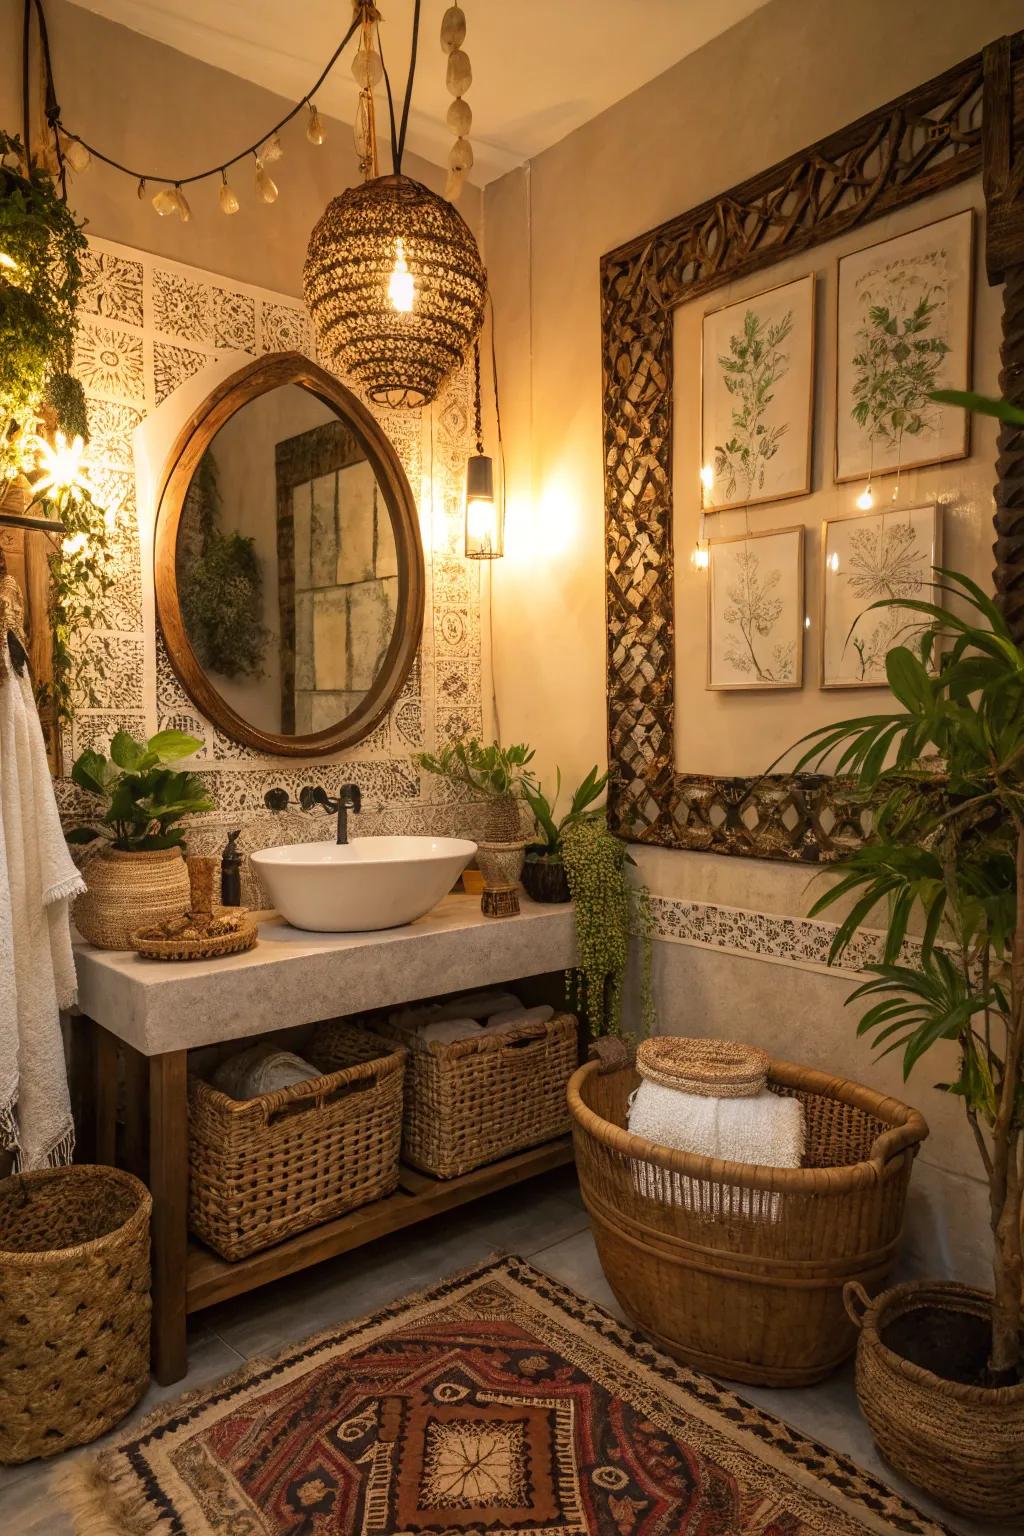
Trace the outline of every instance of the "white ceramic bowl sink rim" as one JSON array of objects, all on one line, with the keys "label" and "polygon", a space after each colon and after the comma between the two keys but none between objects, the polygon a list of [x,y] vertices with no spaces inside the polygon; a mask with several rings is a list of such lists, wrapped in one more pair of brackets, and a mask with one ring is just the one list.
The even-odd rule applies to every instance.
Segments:
[{"label": "white ceramic bowl sink rim", "polygon": [[407,835],[375,837],[354,837],[344,844],[322,842],[285,844],[253,851],[250,857],[257,865],[282,865],[286,867],[348,865],[370,866],[412,862],[425,862],[452,857],[472,858],[477,853],[477,843],[464,839]]},{"label": "white ceramic bowl sink rim", "polygon": [[365,933],[403,926],[425,916],[445,897],[476,851],[478,845],[464,838],[400,836],[355,838],[343,845],[329,842],[295,843],[254,851],[251,857],[266,887],[272,903],[291,926],[308,931],[334,933]]}]

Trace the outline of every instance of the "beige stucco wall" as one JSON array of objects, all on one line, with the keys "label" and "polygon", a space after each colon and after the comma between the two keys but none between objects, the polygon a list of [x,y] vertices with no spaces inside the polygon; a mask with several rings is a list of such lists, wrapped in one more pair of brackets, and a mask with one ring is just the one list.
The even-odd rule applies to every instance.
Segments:
[{"label": "beige stucco wall", "polygon": [[[259,137],[294,103],[62,0],[47,0],[46,10],[60,107],[66,122],[113,159],[151,173],[178,174],[204,169]],[[300,295],[302,266],[309,234],[330,198],[358,179],[351,124],[322,116],[328,137],[321,147],[306,141],[304,112],[282,132],[283,158],[270,168],[281,195],[271,207],[258,202],[253,191],[254,163],[243,164],[230,174],[242,206],[229,218],[217,209],[218,179],[187,189],[193,217],[184,226],[176,216],[160,218],[127,178],[96,162],[72,181],[71,202],[91,233],[278,292]],[[21,133],[21,0],[0,0],[0,123],[8,131]],[[437,190],[443,190],[446,172],[409,153],[403,169]],[[479,219],[480,193],[467,186],[459,209],[473,226]],[[338,7],[338,29],[347,25],[346,7]],[[310,73],[310,84],[322,65],[320,60]],[[348,69],[345,57],[335,68]]]},{"label": "beige stucco wall", "polygon": [[[1024,23],[1020,0],[856,0],[776,0],[485,192],[486,255],[494,292],[508,479],[507,558],[494,569],[495,680],[503,737],[534,743],[542,771],[574,781],[594,762],[606,762],[604,576],[599,265],[602,253],[733,185],[979,50],[987,41]],[[951,1103],[929,1087],[942,1074],[934,1061],[904,1090],[896,1064],[874,1065],[843,1003],[853,983],[811,969],[677,943],[655,945],[655,983],[662,1030],[754,1037],[776,1053],[861,1079],[918,1102],[936,1129],[921,1158],[912,1225],[923,1265],[973,1275],[984,1274],[984,1210],[974,1148]],[[642,872],[655,894],[760,912],[806,914],[809,870],[736,858],[636,849]],[[967,565],[984,571],[988,531],[993,433],[984,423],[975,434],[976,460],[958,470],[966,503],[951,543]],[[974,378],[992,388],[998,370],[992,301],[985,299]],[[831,486],[831,461],[826,455],[815,469],[815,484]],[[684,560],[694,533],[677,529],[677,549]],[[923,500],[935,478],[923,471],[914,488]],[[874,228],[861,244],[895,231]]]}]

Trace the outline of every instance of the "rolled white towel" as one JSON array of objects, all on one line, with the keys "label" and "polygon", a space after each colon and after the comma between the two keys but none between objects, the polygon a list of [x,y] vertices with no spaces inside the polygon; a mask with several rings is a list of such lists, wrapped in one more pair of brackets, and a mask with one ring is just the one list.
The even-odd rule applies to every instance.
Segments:
[{"label": "rolled white towel", "polygon": [[404,1007],[389,1014],[388,1021],[393,1028],[418,1030],[423,1025],[449,1020],[471,1019],[478,1020],[486,1019],[496,1013],[514,1008],[521,1008],[522,1004],[517,997],[509,992],[490,990],[434,1004],[420,1004]]},{"label": "rolled white towel", "polygon": [[233,1055],[222,1062],[209,1079],[212,1086],[229,1097],[243,1102],[322,1075],[320,1071],[302,1058],[293,1053],[282,1051],[270,1044],[263,1043],[246,1049]]},{"label": "rolled white towel", "polygon": [[474,1018],[457,1018],[436,1021],[425,1024],[417,1031],[416,1038],[417,1042],[427,1045],[434,1043],[450,1044],[482,1033],[481,1026]]},{"label": "rolled white towel", "polygon": [[788,1168],[799,1168],[804,1148],[804,1123],[802,1106],[797,1098],[779,1096],[765,1089],[754,1097],[718,1098],[688,1093],[644,1079],[634,1095],[628,1118],[628,1130],[660,1145],[718,1159]]},{"label": "rolled white towel", "polygon": [[525,1024],[540,1024],[548,1022],[554,1015],[554,1009],[549,1005],[539,1005],[531,1008],[515,1007],[494,1014],[485,1020],[485,1026],[488,1031],[507,1030]]}]

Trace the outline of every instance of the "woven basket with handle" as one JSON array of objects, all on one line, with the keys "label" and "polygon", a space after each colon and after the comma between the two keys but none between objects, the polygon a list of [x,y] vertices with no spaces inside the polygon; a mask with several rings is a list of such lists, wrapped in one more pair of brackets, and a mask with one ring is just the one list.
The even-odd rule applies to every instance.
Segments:
[{"label": "woven basket with handle", "polygon": [[[578,1026],[575,1016],[559,1013],[545,1023],[530,1023],[449,1043],[417,1043],[415,1031],[376,1022],[373,1028],[389,1043],[408,1046],[402,1156],[413,1166],[441,1178],[453,1178],[512,1153],[558,1137],[570,1128],[565,1087],[578,1062]],[[315,1038],[319,1056],[330,1058],[334,1051],[334,1024],[322,1027]]]},{"label": "woven basket with handle", "polygon": [[332,1026],[334,1049],[329,1057],[314,1048],[303,1053],[324,1075],[248,1100],[233,1100],[194,1075],[189,1081],[189,1221],[193,1232],[225,1258],[234,1261],[356,1207],[390,1194],[397,1185],[401,1131],[405,1050],[385,1043],[341,1020]]},{"label": "woven basket with handle", "polygon": [[19,1463],[90,1442],[116,1425],[140,1398],[149,1381],[150,1301],[149,1226],[152,1200],[144,1185],[129,1173],[106,1167],[79,1165],[20,1174],[0,1181],[0,1462]]},{"label": "woven basket with handle", "polygon": [[782,1061],[769,1061],[767,1087],[776,1094],[798,1097],[804,1109],[806,1148],[803,1167],[786,1169],[715,1159],[659,1146],[627,1130],[628,1100],[641,1079],[621,1041],[599,1041],[600,1057],[579,1069],[568,1086],[579,1177],[604,1272],[627,1317],[657,1344],[688,1364],[729,1379],[768,1385],[807,1385],[825,1378],[852,1353],[857,1338],[843,1306],[843,1282],[855,1278],[872,1287],[882,1283],[897,1252],[912,1162],[928,1128],[918,1111],[852,1082]]}]

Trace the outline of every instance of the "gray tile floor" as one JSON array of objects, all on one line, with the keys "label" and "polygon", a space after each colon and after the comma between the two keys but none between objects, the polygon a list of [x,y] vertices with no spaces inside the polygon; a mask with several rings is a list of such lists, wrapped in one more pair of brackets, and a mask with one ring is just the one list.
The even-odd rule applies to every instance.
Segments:
[{"label": "gray tile floor", "polygon": [[[571,1168],[440,1218],[198,1315],[191,1328],[188,1377],[171,1388],[151,1387],[133,1418],[187,1390],[204,1387],[249,1359],[263,1355],[337,1323],[369,1311],[497,1253],[516,1252],[568,1286],[621,1315],[601,1271]],[[982,1526],[953,1521],[888,1471],[879,1459],[856,1405],[851,1373],[847,1370],[819,1387],[801,1390],[740,1389],[748,1398],[871,1469],[918,1504],[968,1536],[981,1536]],[[71,1523],[54,1505],[48,1486],[51,1464],[35,1463],[0,1470],[0,1532],[5,1536],[71,1536]]]}]

